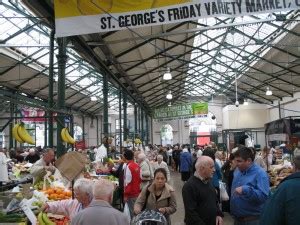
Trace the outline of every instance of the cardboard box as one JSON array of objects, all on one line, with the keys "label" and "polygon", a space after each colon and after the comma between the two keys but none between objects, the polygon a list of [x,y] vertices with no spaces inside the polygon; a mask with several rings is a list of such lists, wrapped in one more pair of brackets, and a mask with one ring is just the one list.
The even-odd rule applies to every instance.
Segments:
[{"label": "cardboard box", "polygon": [[84,171],[85,166],[88,162],[87,156],[81,153],[72,151],[74,152],[69,152],[65,154],[56,161],[55,164],[56,168],[60,171],[61,175],[70,181],[74,180],[80,173]]}]

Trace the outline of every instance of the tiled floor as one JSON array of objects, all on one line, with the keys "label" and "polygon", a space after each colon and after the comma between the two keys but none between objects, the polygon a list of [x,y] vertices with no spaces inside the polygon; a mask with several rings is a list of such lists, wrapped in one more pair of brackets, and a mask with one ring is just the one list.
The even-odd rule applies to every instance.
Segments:
[{"label": "tiled floor", "polygon": [[[176,213],[171,216],[172,225],[184,225],[184,207],[181,192],[183,184],[183,183],[181,180],[180,173],[176,172],[171,172],[171,179],[170,184],[175,188],[177,196],[176,195],[177,205],[177,209]],[[224,225],[233,225],[233,221],[229,214],[225,214],[224,221]]]}]

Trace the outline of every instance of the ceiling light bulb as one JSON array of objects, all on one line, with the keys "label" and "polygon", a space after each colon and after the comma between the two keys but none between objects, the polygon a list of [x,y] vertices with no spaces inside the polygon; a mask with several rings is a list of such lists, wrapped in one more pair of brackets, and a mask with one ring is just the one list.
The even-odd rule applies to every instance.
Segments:
[{"label": "ceiling light bulb", "polygon": [[239,106],[239,102],[240,101],[236,100],[235,105],[237,108]]},{"label": "ceiling light bulb", "polygon": [[97,97],[93,96],[91,96],[91,101],[97,101]]},{"label": "ceiling light bulb", "polygon": [[163,80],[171,80],[172,78],[172,76],[170,72],[170,68],[167,68],[167,70],[164,74],[163,76]]},{"label": "ceiling light bulb", "polygon": [[168,107],[171,107],[172,106],[171,101],[168,105]]},{"label": "ceiling light bulb", "polygon": [[243,105],[248,105],[249,104],[247,99],[244,99],[244,101]]},{"label": "ceiling light bulb", "polygon": [[266,94],[267,96],[271,96],[272,95],[272,91],[268,88],[270,87],[267,87]]},{"label": "ceiling light bulb", "polygon": [[170,100],[170,98],[171,100],[173,96],[172,95],[170,90],[169,92],[166,96],[166,98]]}]

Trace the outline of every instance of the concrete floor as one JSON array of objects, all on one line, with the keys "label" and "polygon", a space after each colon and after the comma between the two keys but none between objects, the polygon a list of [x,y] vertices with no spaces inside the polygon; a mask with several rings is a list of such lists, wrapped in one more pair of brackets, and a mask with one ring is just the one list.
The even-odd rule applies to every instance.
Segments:
[{"label": "concrete floor", "polygon": [[[181,191],[183,186],[183,182],[181,180],[181,176],[179,172],[171,172],[171,179],[170,183],[174,188],[176,192],[177,207],[177,211],[171,217],[171,219],[172,225],[184,225],[184,208]],[[230,215],[226,213],[225,214],[224,221],[224,225],[233,225],[233,221]]]}]

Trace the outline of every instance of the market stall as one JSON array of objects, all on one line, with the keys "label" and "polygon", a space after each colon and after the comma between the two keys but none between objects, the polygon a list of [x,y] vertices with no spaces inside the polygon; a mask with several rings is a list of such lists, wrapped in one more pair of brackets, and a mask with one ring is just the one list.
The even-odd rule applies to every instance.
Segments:
[{"label": "market stall", "polygon": [[101,161],[97,161],[91,162],[86,154],[77,152],[69,152],[56,160],[55,165],[56,169],[54,174],[48,173],[41,179],[36,179],[34,183],[32,183],[32,178],[29,173],[30,168],[30,164],[25,163],[21,164],[15,164],[6,172],[15,171],[8,177],[15,177],[14,181],[6,181],[4,186],[2,183],[0,194],[0,224],[33,224],[37,225],[50,224],[65,225],[70,224],[70,219],[64,215],[60,215],[42,212],[41,207],[48,202],[64,200],[74,198],[73,187],[74,180],[80,177],[84,177],[90,179],[108,179],[115,183],[116,187],[113,198],[113,206],[119,209],[122,209],[122,200],[121,202],[122,191],[119,187],[118,179],[112,174],[118,167],[118,162],[106,157],[102,158]]}]

